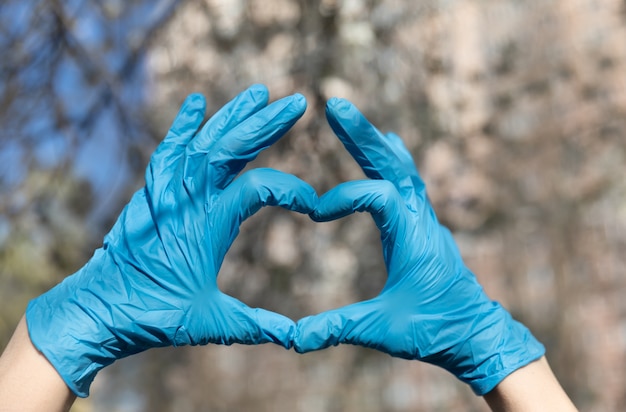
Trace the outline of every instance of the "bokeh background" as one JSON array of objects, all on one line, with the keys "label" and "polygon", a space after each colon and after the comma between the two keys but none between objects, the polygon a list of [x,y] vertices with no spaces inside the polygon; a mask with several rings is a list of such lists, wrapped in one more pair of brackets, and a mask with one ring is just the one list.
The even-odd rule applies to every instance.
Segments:
[{"label": "bokeh background", "polygon": [[[324,118],[324,103],[331,95],[351,99],[381,130],[399,133],[413,153],[439,217],[453,231],[467,263],[493,298],[499,300],[546,344],[548,358],[564,387],[582,411],[624,411],[626,402],[626,0],[344,0],[2,0],[0,6],[0,349],[6,344],[28,301],[83,265],[110,227],[132,192],[141,187],[146,163],[188,92],[204,93],[210,114],[251,83],[266,83],[274,99],[298,91],[308,97],[308,112],[286,137],[259,157],[252,165],[273,167],[305,178],[321,193],[343,181],[364,177],[333,135]],[[403,361],[363,348],[341,347],[302,356],[268,344],[260,347],[218,346],[153,350],[113,364],[96,378],[90,398],[78,401],[72,411],[486,411],[485,403],[446,371],[418,362]],[[251,305],[276,310],[294,319],[376,295],[385,278],[378,234],[368,215],[355,215],[333,223],[313,224],[306,217],[266,208],[245,223],[219,274],[221,288]]]}]

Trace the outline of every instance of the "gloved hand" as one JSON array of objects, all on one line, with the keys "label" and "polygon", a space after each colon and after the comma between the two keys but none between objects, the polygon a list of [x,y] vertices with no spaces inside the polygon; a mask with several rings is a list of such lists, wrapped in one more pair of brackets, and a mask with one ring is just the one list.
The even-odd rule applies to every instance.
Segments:
[{"label": "gloved hand", "polygon": [[488,298],[474,276],[464,264],[450,232],[439,223],[426,195],[425,186],[416,169],[412,157],[398,136],[391,134],[384,136],[348,101],[332,98],[327,105],[326,114],[331,127],[371,180],[343,183],[322,196],[312,218],[317,221],[329,221],[356,212],[370,212],[380,231],[388,278],[382,292],[373,299],[298,320],[294,343],[295,351],[307,352],[342,343],[348,343],[377,349],[396,357],[421,360],[443,367],[468,384],[480,395],[487,393],[509,373],[543,356],[544,348],[523,325],[515,321],[501,305]]},{"label": "gloved hand", "polygon": [[254,169],[233,180],[246,164],[283,135],[305,111],[306,103],[302,95],[290,96],[268,105],[268,90],[263,86],[254,86],[239,95],[210,119],[200,131],[206,104],[202,95],[191,95],[185,101],[168,134],[153,155],[146,172],[146,186],[135,193],[102,245],[83,268],[28,305],[26,317],[31,340],[57,370],[73,392],[80,396],[87,396],[90,384],[98,371],[115,360],[153,347],[207,344],[255,344],[271,342],[291,348],[295,323],[284,316],[260,309],[253,309],[218,290],[217,275],[226,253],[239,231],[240,224],[264,205],[275,205],[303,213],[310,213],[316,205],[317,197],[314,189],[296,177],[268,169]]}]

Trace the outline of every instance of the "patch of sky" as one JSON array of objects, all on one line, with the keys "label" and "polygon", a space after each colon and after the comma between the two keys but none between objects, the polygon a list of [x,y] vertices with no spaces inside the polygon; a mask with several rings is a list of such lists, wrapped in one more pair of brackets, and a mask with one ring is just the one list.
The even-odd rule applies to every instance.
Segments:
[{"label": "patch of sky", "polygon": [[0,150],[0,192],[11,190],[23,180],[26,175],[28,168],[25,161],[26,159],[26,155],[24,147],[15,141],[8,141],[3,144],[2,150]]},{"label": "patch of sky", "polygon": [[44,111],[40,110],[38,116],[33,116],[25,127],[24,132],[28,133],[35,143],[32,147],[34,157],[40,167],[46,169],[58,166],[60,162],[66,158],[69,150],[67,138],[61,134],[59,130],[57,130],[55,122],[54,114],[49,110]]},{"label": "patch of sky", "polygon": [[85,8],[90,8],[94,6],[94,0],[64,0],[62,3],[64,12],[69,16],[73,18],[73,17],[82,12]]},{"label": "patch of sky", "polygon": [[83,70],[72,57],[67,56],[60,61],[54,76],[53,83],[53,89],[55,94],[58,98],[59,103],[63,105],[63,112],[69,121],[79,122],[83,121],[98,97],[97,89],[87,83]]},{"label": "patch of sky", "polygon": [[101,47],[107,35],[107,31],[106,22],[101,14],[96,8],[92,7],[93,8],[85,8],[81,9],[79,14],[75,18],[74,24],[72,27],[72,33],[78,43],[84,48],[88,50]]},{"label": "patch of sky", "polygon": [[31,28],[29,22],[35,9],[32,2],[24,1],[10,1],[0,5],[0,24],[2,28],[1,33],[8,38],[14,38],[19,36]]},{"label": "patch of sky", "polygon": [[[24,143],[31,140],[28,133],[25,132],[25,127],[29,124],[30,120],[35,114],[39,115],[42,108],[36,104],[39,100],[28,94],[24,93],[13,98],[9,114],[3,113],[3,123],[0,129],[0,141],[2,141],[1,149],[11,141],[15,141]],[[43,112],[48,111],[44,107]]]},{"label": "patch of sky", "polygon": [[118,112],[112,107],[106,107],[99,113],[89,138],[83,141],[78,150],[74,162],[74,174],[89,181],[98,200],[96,209],[92,211],[94,218],[105,212],[112,206],[111,202],[117,200],[109,196],[115,194],[119,185],[130,176],[128,164],[125,157],[124,140],[128,138],[120,120]]},{"label": "patch of sky", "polygon": [[[147,96],[147,90],[145,86],[147,85],[146,64],[145,60],[142,55],[134,68],[135,69],[133,73],[129,73],[126,82],[129,86],[123,87],[119,91],[121,99],[126,103],[126,107],[133,108],[133,110],[140,108],[140,106],[144,104]],[[130,113],[130,117],[136,117],[140,113]]]},{"label": "patch of sky", "polygon": [[[142,54],[133,56],[153,27],[172,12],[177,0],[134,1],[112,0],[101,2],[81,0],[65,0],[54,4],[45,1],[0,0],[0,45],[6,44],[15,53],[14,41],[20,41],[19,53],[0,58],[0,93],[9,87],[3,80],[2,72],[14,66],[19,93],[12,99],[10,116],[6,116],[0,136],[0,190],[19,184],[29,171],[28,167],[36,164],[42,168],[51,168],[63,161],[71,160],[75,174],[91,183],[99,206],[106,207],[107,201],[130,175],[127,153],[127,146],[131,140],[142,134],[139,118],[145,99],[147,79]],[[59,6],[70,31],[67,46],[56,29],[57,22],[51,8]],[[77,46],[81,50],[77,53],[71,49]]]},{"label": "patch of sky", "polygon": [[46,138],[41,141],[35,148],[35,156],[39,165],[46,170],[57,166],[65,160],[69,151],[69,147],[67,138],[52,128],[47,131]]}]

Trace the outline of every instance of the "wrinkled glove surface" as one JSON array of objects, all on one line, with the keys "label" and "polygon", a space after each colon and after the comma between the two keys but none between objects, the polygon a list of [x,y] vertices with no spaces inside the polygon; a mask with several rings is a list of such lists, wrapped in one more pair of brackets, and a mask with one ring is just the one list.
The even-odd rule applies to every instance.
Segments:
[{"label": "wrinkled glove surface", "polygon": [[206,103],[201,95],[191,95],[185,101],[168,134],[153,155],[146,172],[145,187],[136,192],[103,243],[84,267],[57,286],[29,303],[26,315],[31,340],[53,365],[75,394],[88,396],[89,386],[98,371],[115,360],[153,347],[207,344],[253,344],[273,342],[291,348],[295,323],[284,316],[260,309],[253,309],[218,290],[217,275],[225,255],[239,231],[241,222],[265,205],[275,205],[303,213],[312,213],[317,201],[315,191],[307,184],[293,176],[269,169],[253,169],[234,179],[245,165],[284,134],[304,112],[307,103],[301,95],[290,96],[268,105],[268,91],[264,86],[256,85],[242,93],[218,112],[198,131],[203,121]]},{"label": "wrinkled glove surface", "polygon": [[421,360],[443,367],[468,384],[480,395],[487,393],[511,372],[541,357],[545,350],[526,327],[514,320],[502,306],[488,298],[474,276],[464,264],[450,232],[439,223],[426,195],[425,186],[416,169],[412,157],[398,136],[381,134],[351,103],[340,99],[330,99],[326,112],[331,127],[371,180],[348,182],[341,184],[321,197],[318,207],[311,217],[318,221],[333,220],[355,212],[370,212],[380,232],[388,278],[382,292],[372,299],[299,320],[293,344],[297,352],[307,352],[342,343],[354,344],[376,349],[397,357]]}]

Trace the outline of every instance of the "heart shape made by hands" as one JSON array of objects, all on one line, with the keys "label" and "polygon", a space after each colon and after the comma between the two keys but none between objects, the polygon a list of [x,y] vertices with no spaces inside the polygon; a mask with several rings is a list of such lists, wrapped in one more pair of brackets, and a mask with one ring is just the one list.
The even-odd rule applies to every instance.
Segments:
[{"label": "heart shape made by hands", "polygon": [[[94,256],[81,270],[29,304],[26,315],[32,342],[42,351],[76,394],[85,396],[97,371],[115,360],[153,347],[206,344],[254,344],[273,342],[303,353],[342,343],[358,344],[408,359],[420,359],[444,367],[482,393],[494,385],[500,373],[543,354],[543,348],[521,324],[516,323],[500,305],[488,299],[474,276],[465,266],[449,230],[439,224],[409,151],[396,134],[382,135],[348,100],[330,99],[325,110],[329,124],[369,179],[342,183],[319,198],[312,187],[296,177],[273,169],[252,169],[237,177],[247,164],[287,132],[307,108],[304,97],[298,94],[268,104],[268,90],[256,84],[232,100],[202,126],[206,104],[202,95],[189,95],[168,133],[151,158],[146,174],[146,186],[136,192]],[[334,220],[358,211],[370,213],[381,234],[383,255],[388,274],[383,290],[375,298],[301,319],[296,323],[281,314],[248,306],[218,289],[217,273],[244,220],[267,204],[310,215],[316,221]]]}]

